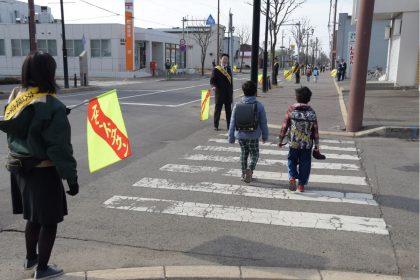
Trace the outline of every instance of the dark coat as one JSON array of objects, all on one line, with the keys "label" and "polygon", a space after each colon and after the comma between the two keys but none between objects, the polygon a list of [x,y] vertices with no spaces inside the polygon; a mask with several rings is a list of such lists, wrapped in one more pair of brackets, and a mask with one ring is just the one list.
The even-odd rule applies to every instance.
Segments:
[{"label": "dark coat", "polygon": [[273,70],[273,75],[278,75],[279,71],[279,64],[277,61],[274,65]]},{"label": "dark coat", "polygon": [[212,74],[210,80],[210,84],[215,87],[215,103],[232,103],[233,99],[233,78],[231,69],[228,66],[227,71],[232,79],[231,78],[232,84],[225,75],[215,68],[213,69]]}]

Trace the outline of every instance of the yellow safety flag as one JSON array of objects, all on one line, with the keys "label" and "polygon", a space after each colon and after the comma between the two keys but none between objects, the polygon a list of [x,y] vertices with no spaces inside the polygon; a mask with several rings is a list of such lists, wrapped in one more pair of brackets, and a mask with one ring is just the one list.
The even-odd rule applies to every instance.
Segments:
[{"label": "yellow safety flag", "polygon": [[88,104],[87,119],[87,131],[88,153],[89,170],[92,173],[130,156],[131,154],[131,150],[127,133],[119,104],[116,90],[115,89],[89,100]]},{"label": "yellow safety flag", "polygon": [[283,75],[285,80],[292,80],[293,75],[291,74],[293,74],[293,70],[284,70],[284,74]]},{"label": "yellow safety flag", "polygon": [[330,74],[331,76],[335,78],[337,74],[337,69],[333,69]]},{"label": "yellow safety flag", "polygon": [[170,71],[172,74],[176,74],[177,72],[177,64],[175,64],[171,67]]},{"label": "yellow safety flag", "polygon": [[204,121],[208,119],[209,117],[210,99],[211,92],[210,89],[206,89],[208,90],[202,90],[201,93],[201,106],[200,117],[200,121]]},{"label": "yellow safety flag", "polygon": [[235,64],[233,67],[233,71],[236,72],[237,72],[237,66]]},{"label": "yellow safety flag", "polygon": [[259,74],[258,77],[258,83],[262,85],[263,81],[263,74]]}]

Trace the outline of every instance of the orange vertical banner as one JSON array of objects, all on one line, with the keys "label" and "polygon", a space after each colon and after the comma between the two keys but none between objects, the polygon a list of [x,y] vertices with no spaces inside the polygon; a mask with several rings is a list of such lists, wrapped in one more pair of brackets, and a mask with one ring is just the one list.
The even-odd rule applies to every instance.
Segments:
[{"label": "orange vertical banner", "polygon": [[125,38],[126,60],[126,71],[133,71],[134,69],[134,28],[133,19],[134,19],[133,15],[134,11],[133,6],[133,1],[135,0],[125,0]]}]

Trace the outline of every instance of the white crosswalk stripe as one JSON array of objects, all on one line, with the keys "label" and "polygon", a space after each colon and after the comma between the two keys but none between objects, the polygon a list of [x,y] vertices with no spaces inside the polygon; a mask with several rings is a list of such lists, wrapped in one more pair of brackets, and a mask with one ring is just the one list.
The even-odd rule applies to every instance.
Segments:
[{"label": "white crosswalk stripe", "polygon": [[148,198],[123,196],[114,196],[103,203],[108,208],[163,214],[167,214],[194,217],[253,223],[319,229],[324,229],[340,231],[350,231],[367,233],[385,235],[389,235],[384,220],[380,218],[373,218],[341,215],[317,213],[282,211],[263,209],[240,207],[227,206],[214,204],[188,202],[172,200]]},{"label": "white crosswalk stripe", "polygon": [[[187,155],[183,157],[183,159],[199,161],[204,161],[209,162],[207,161],[230,163],[237,163],[241,160],[239,156],[221,156],[198,154],[191,155]],[[312,162],[312,169],[322,169],[345,170],[360,170],[359,166],[355,164],[332,163],[316,162]],[[287,166],[287,160],[269,159],[263,158],[258,160],[258,166],[263,165],[271,166],[276,165],[280,165]]]},{"label": "white crosswalk stripe", "polygon": [[[357,151],[355,147],[340,147],[332,146],[320,145],[320,149],[323,150],[327,150],[344,151],[355,152]],[[228,140],[226,139],[225,139],[212,138],[207,141],[212,142],[219,143],[228,144]],[[271,147],[278,148],[278,145],[274,143],[270,142],[265,142],[267,143],[260,142],[259,145],[265,147]]]},{"label": "white crosswalk stripe", "polygon": [[[338,144],[344,144],[355,145],[355,142],[350,140],[346,140],[332,139],[320,139],[321,143],[325,143]],[[220,133],[219,136],[223,136],[228,137],[228,133]]]},{"label": "white crosswalk stripe", "polygon": [[[202,145],[195,147],[194,150],[204,151],[223,152],[229,152],[240,153],[240,150],[241,151],[239,147],[234,147],[212,146],[200,146]],[[356,155],[338,154],[322,153],[329,159],[351,160],[359,160],[359,156]],[[288,150],[281,150],[263,149],[259,149],[260,156],[261,155],[278,155],[287,156],[288,154]]]},{"label": "white crosswalk stripe", "polygon": [[[366,181],[364,177],[352,176],[328,175],[322,175],[314,174],[310,176],[311,182],[318,183],[345,184],[363,186],[367,185]],[[160,170],[165,171],[173,172],[190,173],[195,173],[216,172],[224,170],[224,168],[211,167],[205,166],[182,165],[180,164],[167,164],[160,168]],[[288,173],[275,172],[261,171],[255,170],[253,176],[254,178],[259,179],[263,179],[281,181],[288,181]],[[221,175],[225,176],[229,176],[238,177],[238,178],[242,175],[242,171],[239,169],[229,169]]]},{"label": "white crosswalk stripe", "polygon": [[291,200],[299,200],[323,202],[336,202],[376,206],[378,205],[371,194],[363,193],[345,193],[333,191],[308,191],[304,194],[301,193],[291,192],[287,189],[273,188],[262,188],[250,186],[226,184],[207,182],[200,182],[195,184],[191,184],[176,182],[174,180],[145,177],[132,186],[144,188],[161,189],[190,191],[221,194],[234,195],[252,197]]},{"label": "white crosswalk stripe", "polygon": [[[236,144],[231,146],[226,139],[210,138],[208,141],[216,145],[201,145],[193,148],[193,152],[179,157],[182,162],[169,162],[164,164],[159,168],[163,177],[158,178],[148,177],[140,178],[132,187],[145,190],[165,190],[169,192],[189,192],[206,196],[210,194],[237,197],[245,197],[249,199],[270,199],[274,201],[297,201],[294,203],[303,203],[307,201],[321,205],[328,203],[329,212],[334,212],[332,205],[340,205],[372,207],[378,207],[378,204],[369,192],[368,184],[359,162],[360,158],[354,141],[327,139],[321,139],[321,149],[328,159],[324,161],[312,160],[312,169],[309,186],[304,193],[292,192],[280,186],[288,185],[287,160],[288,148],[279,149],[276,143],[268,142],[260,146],[260,157],[256,169],[253,174],[255,184],[240,183],[241,169],[235,168],[240,166],[240,147]],[[242,207],[218,204],[209,202],[205,203],[137,196],[115,195],[103,203],[105,208],[143,212],[151,214],[161,214],[214,219],[236,222],[242,222],[322,230],[345,231],[382,235],[387,235],[388,231],[384,220],[379,217],[368,217],[340,215],[333,213],[296,212],[267,209]],[[342,192],[336,190],[345,185],[361,187],[361,192],[346,191]],[[316,189],[317,184],[327,184],[334,187],[334,191]],[[264,169],[276,170],[272,167],[281,167],[278,172],[269,171]],[[217,178],[214,182],[210,179],[201,180],[196,178]],[[179,175],[176,180],[164,178]],[[238,183],[229,183],[235,177]],[[323,151],[336,151],[336,153],[327,153]],[[260,187],[268,182],[269,186]]]}]

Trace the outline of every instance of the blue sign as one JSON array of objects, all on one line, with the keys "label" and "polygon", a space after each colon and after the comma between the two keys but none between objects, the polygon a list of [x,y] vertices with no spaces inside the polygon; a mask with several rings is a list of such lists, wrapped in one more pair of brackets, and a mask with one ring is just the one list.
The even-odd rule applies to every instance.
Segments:
[{"label": "blue sign", "polygon": [[211,25],[209,26],[215,25],[215,21],[211,14],[210,14],[206,22],[206,25]]}]

